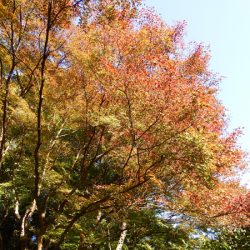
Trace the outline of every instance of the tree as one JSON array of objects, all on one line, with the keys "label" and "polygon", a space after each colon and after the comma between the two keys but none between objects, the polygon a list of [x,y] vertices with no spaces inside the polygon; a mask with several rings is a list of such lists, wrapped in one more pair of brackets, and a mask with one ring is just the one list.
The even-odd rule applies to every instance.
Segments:
[{"label": "tree", "polygon": [[201,249],[215,249],[213,250],[222,249],[239,249],[246,250],[250,248],[249,241],[250,237],[249,232],[249,228],[244,228],[246,229],[229,230],[225,230],[225,229],[218,232],[215,232],[216,236],[212,239],[208,239],[204,240],[201,246]]},{"label": "tree", "polygon": [[[0,40],[1,110],[0,179],[1,205],[0,210],[1,222],[1,243],[4,248],[25,249],[75,249],[79,246],[91,249],[91,244],[99,239],[94,237],[99,214],[113,218],[117,216],[121,219],[116,225],[123,225],[128,217],[128,211],[142,211],[146,208],[156,208],[191,217],[196,221],[204,214],[202,205],[194,203],[196,210],[186,206],[192,199],[183,202],[184,194],[196,193],[204,198],[208,191],[212,197],[219,197],[216,190],[232,185],[222,181],[222,177],[230,176],[230,170],[243,164],[244,153],[236,146],[237,133],[226,134],[224,108],[216,98],[217,79],[207,68],[209,55],[200,44],[186,52],[182,38],[183,24],[168,28],[152,11],[139,9],[140,1],[71,1],[67,0],[53,1],[40,1],[13,0],[0,3]],[[117,243],[121,234],[117,238],[110,235],[105,235]],[[241,191],[236,183],[233,187],[235,193]]]}]

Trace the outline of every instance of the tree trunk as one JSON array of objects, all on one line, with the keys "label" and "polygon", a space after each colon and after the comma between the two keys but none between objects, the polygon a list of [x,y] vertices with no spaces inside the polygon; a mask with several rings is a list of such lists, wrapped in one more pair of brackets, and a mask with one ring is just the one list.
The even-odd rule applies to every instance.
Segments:
[{"label": "tree trunk", "polygon": [[42,250],[43,248],[43,236],[38,236],[37,245],[37,250]]},{"label": "tree trunk", "polygon": [[26,230],[29,223],[29,219],[33,216],[33,214],[36,209],[36,200],[34,199],[29,207],[26,209],[25,213],[21,219],[20,235],[20,239],[21,249],[24,250],[28,249],[27,246],[27,239]]},{"label": "tree trunk", "polygon": [[27,244],[28,246],[27,242],[28,243],[27,237],[25,236],[21,236],[20,239],[20,250],[28,250]]},{"label": "tree trunk", "polygon": [[3,243],[2,234],[0,232],[0,250],[1,250],[5,249],[3,247]]},{"label": "tree trunk", "polygon": [[123,222],[121,228],[122,232],[121,230],[121,234],[117,245],[116,250],[122,250],[123,245],[127,234],[127,223],[125,222]]}]

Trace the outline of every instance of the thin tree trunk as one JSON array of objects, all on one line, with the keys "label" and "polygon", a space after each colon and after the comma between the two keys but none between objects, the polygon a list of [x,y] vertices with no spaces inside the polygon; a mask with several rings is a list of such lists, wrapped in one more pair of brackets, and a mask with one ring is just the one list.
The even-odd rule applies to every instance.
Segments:
[{"label": "thin tree trunk", "polygon": [[43,235],[39,235],[41,236],[38,236],[37,245],[37,250],[42,250],[43,248]]},{"label": "thin tree trunk", "polygon": [[27,248],[27,238],[26,231],[27,223],[32,216],[34,212],[36,209],[36,200],[34,199],[31,204],[29,208],[26,209],[25,213],[22,218],[21,221],[20,236],[21,248],[22,250],[26,250]]},{"label": "thin tree trunk", "polygon": [[99,210],[97,216],[96,220],[96,224],[100,224],[99,223],[101,220],[102,216],[102,212],[100,211]]},{"label": "thin tree trunk", "polygon": [[110,232],[108,227],[108,246],[109,250],[112,250],[110,239]]},{"label": "thin tree trunk", "polygon": [[4,249],[3,244],[2,234],[0,232],[0,250],[3,250]]},{"label": "thin tree trunk", "polygon": [[[13,21],[11,24],[11,32],[10,39],[12,62],[11,68],[8,74],[8,76],[5,83],[5,87],[4,96],[2,102],[2,119],[1,130],[0,149],[0,168],[2,163],[4,152],[6,140],[7,121],[8,115],[7,111],[8,109],[9,85],[10,87],[11,78],[16,66],[15,55],[14,42],[14,38],[15,34],[13,26]],[[1,66],[0,75],[0,79],[1,87],[2,89],[4,74],[3,67],[3,63],[1,59],[0,62],[0,68]],[[14,0],[13,5],[13,9],[12,13],[14,14],[16,9],[16,5]]]},{"label": "thin tree trunk", "polygon": [[117,245],[116,250],[122,250],[123,245],[127,234],[127,223],[125,222],[123,222],[121,228],[122,231]]},{"label": "thin tree trunk", "polygon": [[42,250],[43,248],[44,222],[45,216],[46,204],[44,204],[44,208],[41,208],[41,204],[38,203],[39,198],[40,194],[41,185],[40,180],[40,148],[42,144],[42,113],[43,97],[43,93],[45,81],[45,76],[46,62],[48,57],[49,49],[48,50],[49,44],[49,38],[51,26],[51,22],[52,6],[53,0],[49,0],[48,5],[48,11],[46,33],[44,46],[43,55],[41,63],[41,83],[39,91],[39,98],[37,110],[37,144],[34,153],[34,159],[35,163],[34,170],[34,174],[35,178],[34,183],[34,197],[38,204],[39,222],[40,229],[37,238],[37,250]]}]

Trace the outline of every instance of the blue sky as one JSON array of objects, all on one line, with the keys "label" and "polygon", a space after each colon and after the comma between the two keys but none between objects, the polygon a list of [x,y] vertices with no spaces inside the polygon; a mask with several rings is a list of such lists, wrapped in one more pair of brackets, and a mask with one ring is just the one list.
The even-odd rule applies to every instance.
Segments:
[{"label": "blue sky", "polygon": [[[167,24],[172,25],[179,21],[186,21],[187,24],[185,41],[191,41],[200,42],[210,47],[211,54],[210,69],[224,77],[220,85],[220,89],[219,98],[226,108],[229,119],[229,132],[234,128],[243,127],[243,134],[239,141],[239,143],[245,151],[250,152],[250,0],[212,0],[208,1],[202,0],[145,0],[147,6],[154,7],[157,13],[165,20]],[[244,183],[250,182],[250,169],[243,179]]]}]

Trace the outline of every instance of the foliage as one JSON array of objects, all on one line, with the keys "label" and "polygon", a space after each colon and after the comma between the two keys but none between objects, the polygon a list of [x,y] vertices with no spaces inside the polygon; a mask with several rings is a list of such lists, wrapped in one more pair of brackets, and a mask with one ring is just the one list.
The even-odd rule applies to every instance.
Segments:
[{"label": "foliage", "polygon": [[215,239],[209,239],[211,240],[206,239],[202,244],[201,250],[202,249],[209,249],[214,250],[221,249],[225,250],[230,249],[240,249],[245,250],[249,249],[250,245],[250,238],[249,229],[237,229],[233,231],[224,230],[217,232],[217,235]]},{"label": "foliage", "polygon": [[[188,239],[189,231],[169,225],[159,214],[166,212],[175,214],[175,223],[187,223],[224,226],[231,225],[240,226],[249,224],[249,196],[238,183],[229,180],[235,168],[244,168],[244,154],[237,145],[238,132],[226,133],[226,119],[223,106],[216,98],[218,78],[208,70],[209,55],[201,44],[189,49],[183,42],[183,23],[170,28],[152,11],[140,7],[140,1],[85,0],[80,1],[62,0],[46,0],[40,1],[13,0],[0,2],[0,96],[1,100],[0,123],[0,210],[1,222],[0,249],[89,249],[117,247],[145,249],[183,246]],[[120,230],[122,222],[127,222],[128,229]],[[239,199],[243,203],[240,208],[235,205]]]}]

